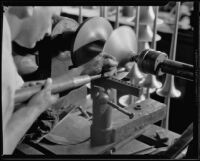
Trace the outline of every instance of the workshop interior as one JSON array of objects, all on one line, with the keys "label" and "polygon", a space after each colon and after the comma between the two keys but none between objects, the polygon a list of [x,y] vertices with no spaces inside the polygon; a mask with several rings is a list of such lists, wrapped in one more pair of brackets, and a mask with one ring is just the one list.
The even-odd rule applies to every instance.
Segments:
[{"label": "workshop interior", "polygon": [[[17,65],[18,70],[25,82],[35,81],[38,70],[42,71],[42,76],[49,75],[53,80],[52,93],[59,94],[59,100],[50,107],[48,112],[41,114],[17,146],[13,155],[18,156],[40,155],[44,156],[73,155],[107,155],[111,156],[124,155],[133,158],[155,158],[178,159],[193,158],[196,151],[194,150],[193,123],[196,116],[194,112],[196,107],[200,110],[200,106],[195,104],[194,95],[199,95],[198,84],[200,78],[196,78],[199,70],[199,51],[195,56],[195,52],[194,32],[199,29],[195,15],[200,14],[195,11],[195,2],[181,2],[171,1],[161,6],[61,6],[61,12],[60,17],[53,20],[51,38],[58,36],[65,37],[67,47],[56,53],[46,50],[51,47],[47,45],[39,52],[29,49],[24,49],[14,42],[12,42],[14,60]],[[90,61],[99,55],[109,54],[118,61],[117,69],[114,73],[108,76],[101,73],[97,75],[83,75],[77,76],[67,75],[68,71],[72,70]],[[19,89],[15,92],[15,108],[19,104],[25,102],[42,88],[41,84]],[[52,43],[56,46],[63,46],[63,44]],[[45,52],[52,52],[52,54],[40,54]],[[36,80],[42,82],[45,80]]]}]

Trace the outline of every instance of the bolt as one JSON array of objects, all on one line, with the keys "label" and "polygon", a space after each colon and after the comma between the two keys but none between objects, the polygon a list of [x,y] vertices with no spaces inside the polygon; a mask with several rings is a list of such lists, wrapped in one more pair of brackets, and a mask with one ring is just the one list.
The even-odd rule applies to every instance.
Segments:
[{"label": "bolt", "polygon": [[136,110],[141,110],[141,105],[137,105],[133,108]]}]

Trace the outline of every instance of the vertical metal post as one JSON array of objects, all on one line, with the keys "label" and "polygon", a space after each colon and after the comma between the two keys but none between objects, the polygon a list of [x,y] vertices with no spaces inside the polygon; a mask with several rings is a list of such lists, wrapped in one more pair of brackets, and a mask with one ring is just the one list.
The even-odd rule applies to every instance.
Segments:
[{"label": "vertical metal post", "polygon": [[[116,105],[117,103],[117,90],[115,89],[111,89],[109,96],[110,96],[111,101],[115,103]],[[119,6],[116,6],[116,18],[114,26],[115,29],[119,27]]]},{"label": "vertical metal post", "polygon": [[79,13],[78,22],[80,25],[83,21],[82,8],[82,6],[79,6]]},{"label": "vertical metal post", "polygon": [[[136,11],[135,26],[135,30],[136,36],[137,48],[138,50],[138,44],[139,40],[138,42],[139,38],[139,27],[140,13],[140,6],[138,6],[136,7]],[[131,104],[135,103],[135,99],[136,97],[131,95],[129,96],[130,98],[130,104]],[[134,78],[132,78],[131,81],[131,83],[134,83]],[[137,66],[137,64],[134,65]]]},{"label": "vertical metal post", "polygon": [[[159,7],[157,5],[155,8],[155,17],[153,27],[153,35],[151,47],[152,49],[156,50],[156,40],[157,30],[157,26],[158,12]],[[150,88],[147,88],[146,98],[149,99],[150,97]],[[153,75],[150,75],[150,79],[152,80],[157,78]]]},{"label": "vertical metal post", "polygon": [[100,17],[103,17],[103,6],[100,6],[99,9],[99,13]]},{"label": "vertical metal post", "polygon": [[136,9],[136,17],[135,26],[136,38],[137,43],[138,41],[139,30],[139,26],[140,12],[140,6],[137,6]]},{"label": "vertical metal post", "polygon": [[116,16],[115,23],[114,27],[115,29],[119,27],[119,6],[117,6],[116,9]]},{"label": "vertical metal post", "polygon": [[103,17],[106,18],[107,18],[107,7],[105,5],[103,8]]},{"label": "vertical metal post", "polygon": [[[180,2],[176,2],[176,10],[175,25],[174,32],[172,36],[171,46],[170,51],[169,59],[174,60],[175,60],[176,53],[177,43],[178,30],[179,14],[180,6]],[[164,128],[168,129],[169,127],[169,120],[170,104],[170,95],[169,95],[165,97],[165,101],[164,101],[167,107],[167,111],[166,116],[162,121],[161,126]],[[171,75],[171,80],[172,78],[171,82],[174,83],[174,76]],[[167,75],[166,78],[167,80]]]}]

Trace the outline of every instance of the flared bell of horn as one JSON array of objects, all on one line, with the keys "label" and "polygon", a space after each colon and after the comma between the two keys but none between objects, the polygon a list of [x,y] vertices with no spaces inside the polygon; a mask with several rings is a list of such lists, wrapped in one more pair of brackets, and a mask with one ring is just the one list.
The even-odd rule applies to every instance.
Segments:
[{"label": "flared bell of horn", "polygon": [[150,49],[150,46],[148,42],[138,42],[138,53],[140,53],[146,49]]},{"label": "flared bell of horn", "polygon": [[169,97],[176,98],[181,96],[181,92],[179,90],[175,88],[174,81],[174,76],[167,74],[166,77],[165,82],[162,88],[159,89],[155,92],[160,96],[165,97]]},{"label": "flared bell of horn", "polygon": [[[131,104],[132,103],[136,104],[141,102],[145,100],[145,96],[143,94],[138,97],[132,96],[135,98],[131,98],[131,96],[129,95],[124,95],[120,97],[118,101],[121,106],[126,107],[130,106]],[[132,99],[134,99],[133,103],[132,100]]]},{"label": "flared bell of horn", "polygon": [[139,103],[145,100],[146,99],[144,94],[140,95],[139,97],[135,97],[135,104]]},{"label": "flared bell of horn", "polygon": [[[139,18],[140,22],[138,23],[143,24],[147,24],[151,26],[152,25],[155,18],[155,14],[154,10],[152,6],[141,6],[140,9],[140,20]],[[159,25],[163,23],[163,20],[162,20],[158,18],[157,23],[157,25]]]},{"label": "flared bell of horn", "polygon": [[[151,42],[153,37],[153,33],[151,27],[148,25],[139,25],[139,42]],[[156,35],[156,41],[162,40],[161,39],[161,38],[157,33]]]},{"label": "flared bell of horn", "polygon": [[138,67],[136,63],[134,63],[131,70],[130,71],[127,76],[127,78],[130,78],[131,82],[132,83],[136,85],[138,85],[140,81],[144,78],[144,75],[140,72]]},{"label": "flared bell of horn", "polygon": [[140,24],[149,24],[153,23],[154,19],[155,19],[155,16],[154,11],[152,6],[141,6],[140,9]]},{"label": "flared bell of horn", "polygon": [[[79,66],[86,63],[96,56],[100,53],[102,52],[104,44],[109,37],[113,30],[112,26],[111,25],[105,18],[101,17],[95,17],[87,19],[84,23],[81,24],[74,35],[74,40],[72,46],[72,52],[71,56],[73,64],[74,67]],[[95,49],[95,50],[92,49],[96,48]]]},{"label": "flared bell of horn", "polygon": [[119,100],[119,104],[124,107],[128,107],[130,105],[131,101],[130,96],[128,95],[124,95],[120,97]]},{"label": "flared bell of horn", "polygon": [[158,81],[154,75],[148,74],[147,75],[145,78],[146,79],[143,79],[140,83],[139,82],[140,86],[148,88],[156,88],[157,89],[162,87],[162,83]]},{"label": "flared bell of horn", "polygon": [[103,52],[107,53],[115,57],[118,62],[119,62],[118,67],[122,67],[128,62],[129,62],[132,57],[136,55],[137,51],[137,44],[135,32],[133,31],[131,27],[125,26],[121,26],[119,27],[113,31],[109,38],[106,42],[103,49]]},{"label": "flared bell of horn", "polygon": [[109,37],[113,30],[112,26],[111,25],[108,20],[102,17],[93,17],[88,19],[80,25],[78,29],[77,30],[73,46],[73,52],[77,50],[85,45],[98,40],[102,40],[106,41]]}]

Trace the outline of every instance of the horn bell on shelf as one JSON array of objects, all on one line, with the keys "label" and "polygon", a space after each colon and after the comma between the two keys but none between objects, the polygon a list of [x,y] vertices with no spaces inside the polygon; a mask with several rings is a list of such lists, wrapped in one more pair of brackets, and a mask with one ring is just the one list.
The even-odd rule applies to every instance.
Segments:
[{"label": "horn bell on shelf", "polygon": [[[153,25],[153,22],[155,18],[155,14],[152,6],[141,6],[140,9],[140,17],[139,21],[140,19],[139,23],[142,24],[147,24],[151,26]],[[163,20],[158,18],[157,23],[157,25],[159,25],[163,23]]]},{"label": "horn bell on shelf", "polygon": [[177,89],[176,88],[174,84],[174,76],[167,74],[166,77],[165,82],[162,88],[158,89],[156,92],[159,96],[165,97],[169,96],[168,97],[176,98],[181,96],[181,92]]},{"label": "horn bell on shelf", "polygon": [[[139,41],[142,42],[151,42],[153,37],[153,33],[150,26],[148,25],[139,25]],[[161,36],[157,34],[156,35],[156,41],[157,41],[161,40]]]}]

